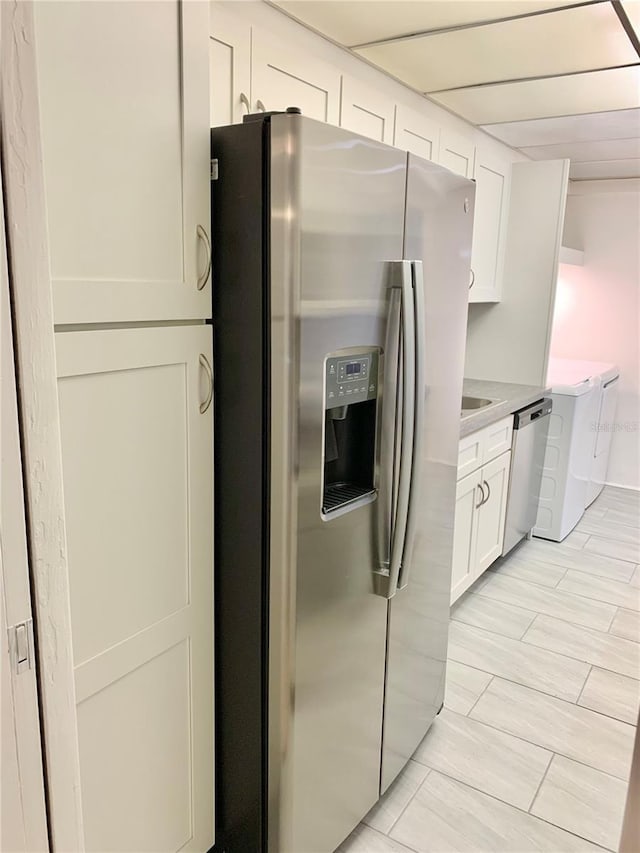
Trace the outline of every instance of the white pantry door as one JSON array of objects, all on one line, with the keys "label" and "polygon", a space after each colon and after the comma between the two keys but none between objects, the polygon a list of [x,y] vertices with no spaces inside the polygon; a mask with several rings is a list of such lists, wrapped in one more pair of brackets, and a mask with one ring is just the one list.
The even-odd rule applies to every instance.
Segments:
[{"label": "white pantry door", "polygon": [[77,715],[86,851],[154,851],[206,851],[214,842],[213,669],[213,506],[212,331],[209,325],[57,333],[56,340]]},{"label": "white pantry door", "polygon": [[206,318],[211,316],[209,178],[209,4],[201,0],[143,0],[79,2],[64,0],[40,0],[34,4],[42,141],[55,324]]}]

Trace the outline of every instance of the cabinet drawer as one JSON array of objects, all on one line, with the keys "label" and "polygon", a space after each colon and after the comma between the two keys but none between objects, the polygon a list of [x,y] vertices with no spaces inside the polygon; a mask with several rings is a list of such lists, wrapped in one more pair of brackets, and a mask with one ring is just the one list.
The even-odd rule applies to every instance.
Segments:
[{"label": "cabinet drawer", "polygon": [[482,430],[464,437],[460,440],[459,447],[457,478],[459,480],[471,473],[482,465],[483,459],[483,443],[484,431]]},{"label": "cabinet drawer", "polygon": [[511,449],[513,425],[513,414],[487,427],[483,431],[484,438],[483,445],[483,465],[496,457]]},{"label": "cabinet drawer", "polygon": [[501,454],[511,449],[513,425],[513,415],[509,416],[501,420],[462,438],[459,443],[459,449],[457,477],[458,481]]}]

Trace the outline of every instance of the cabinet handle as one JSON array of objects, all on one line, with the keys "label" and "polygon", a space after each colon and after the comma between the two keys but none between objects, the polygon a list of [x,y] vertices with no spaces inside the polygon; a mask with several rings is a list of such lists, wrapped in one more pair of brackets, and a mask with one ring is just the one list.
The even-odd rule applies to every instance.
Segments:
[{"label": "cabinet handle", "polygon": [[256,108],[257,110],[262,112],[266,112],[266,109],[264,104],[259,98],[256,102]]},{"label": "cabinet handle", "polygon": [[483,484],[486,485],[487,489],[487,496],[483,503],[486,503],[490,499],[491,493],[490,487],[488,482],[485,480],[483,480]]},{"label": "cabinet handle", "polygon": [[480,502],[475,505],[476,509],[481,507],[484,504],[485,500],[483,485],[480,483],[476,487],[480,489],[482,496]]},{"label": "cabinet handle", "polygon": [[475,282],[475,273],[473,269],[470,269],[470,274],[471,278],[469,286],[469,290],[472,288]]},{"label": "cabinet handle", "polygon": [[246,109],[248,115],[251,111],[250,102],[248,96],[242,91],[239,98],[240,102]]},{"label": "cabinet handle", "polygon": [[199,362],[206,372],[208,384],[208,391],[205,400],[200,403],[199,408],[201,414],[205,414],[209,407],[212,401],[213,391],[213,375],[211,366],[205,355],[201,353],[199,356]]},{"label": "cabinet handle", "polygon": [[197,280],[197,289],[202,290],[205,286],[210,276],[212,264],[212,251],[210,239],[204,227],[198,224],[197,229],[197,237],[204,242],[207,250],[207,263],[205,271]]}]

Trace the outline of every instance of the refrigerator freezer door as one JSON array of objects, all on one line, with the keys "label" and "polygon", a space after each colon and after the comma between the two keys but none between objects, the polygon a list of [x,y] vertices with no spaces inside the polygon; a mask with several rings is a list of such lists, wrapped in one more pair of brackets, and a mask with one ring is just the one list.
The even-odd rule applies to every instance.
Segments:
[{"label": "refrigerator freezer door", "polygon": [[471,241],[475,192],[474,183],[409,154],[404,258],[423,261],[424,293],[424,324],[424,361],[424,386],[415,390],[422,397],[425,412],[417,480],[412,486],[412,499],[416,520],[413,550],[405,556],[401,585],[405,584],[390,601],[381,780],[381,791],[385,791],[417,748],[443,702],[446,664],[457,457],[465,343]]},{"label": "refrigerator freezer door", "polygon": [[[375,529],[377,500],[323,520],[321,513],[325,409],[325,365],[327,355],[350,348],[384,347],[387,312],[389,261],[402,258],[406,154],[339,129],[295,116],[274,116],[271,121],[272,172],[271,251],[272,302],[285,274],[290,277],[292,323],[291,358],[277,365],[274,351],[272,377],[272,442],[288,441],[295,508],[291,516],[282,516],[280,501],[272,499],[271,532],[276,538],[295,518],[294,549],[287,560],[271,559],[270,716],[269,850],[285,853],[328,853],[336,848],[378,799],[386,642],[387,601],[373,592],[377,553]],[[292,376],[297,392],[289,423],[283,421],[276,384],[288,381]],[[282,332],[280,308],[272,303],[272,347],[276,348]],[[276,239],[294,228],[293,242],[287,262]],[[290,633],[273,636],[288,610],[290,617]],[[288,161],[292,171],[288,184],[279,176]],[[283,778],[274,781],[272,767],[282,767]],[[287,682],[287,666],[295,671],[291,682]]]}]

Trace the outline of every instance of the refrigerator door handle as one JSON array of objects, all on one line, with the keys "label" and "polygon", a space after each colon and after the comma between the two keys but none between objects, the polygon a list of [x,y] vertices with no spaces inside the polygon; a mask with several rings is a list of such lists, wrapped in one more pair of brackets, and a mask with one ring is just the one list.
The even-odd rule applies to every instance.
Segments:
[{"label": "refrigerator door handle", "polygon": [[408,585],[411,568],[413,549],[417,525],[417,508],[419,504],[419,492],[421,481],[421,473],[426,404],[426,327],[423,267],[422,260],[411,261],[413,300],[415,327],[414,393],[415,397],[410,487],[404,546],[397,589],[402,589]]},{"label": "refrigerator door handle", "polygon": [[374,592],[386,598],[392,598],[397,589],[404,549],[410,498],[415,414],[415,325],[412,266],[408,261],[390,262],[389,309],[385,342],[381,439],[381,466],[378,508],[378,533],[379,563],[374,575]]}]

